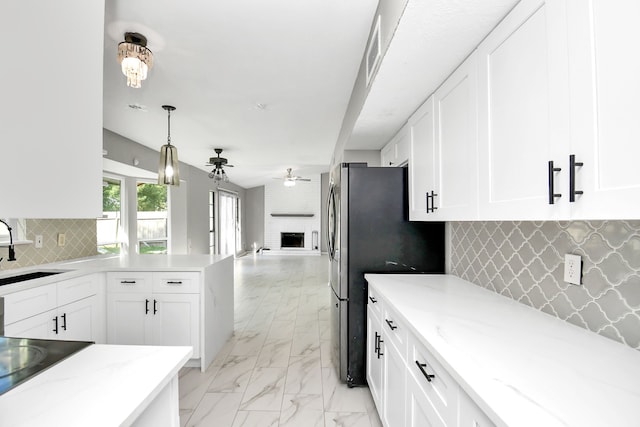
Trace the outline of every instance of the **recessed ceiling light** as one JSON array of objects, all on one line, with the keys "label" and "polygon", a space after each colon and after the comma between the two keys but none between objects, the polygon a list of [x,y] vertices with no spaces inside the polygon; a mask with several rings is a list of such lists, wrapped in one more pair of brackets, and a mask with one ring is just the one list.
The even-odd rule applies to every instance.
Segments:
[{"label": "recessed ceiling light", "polygon": [[256,103],[255,106],[256,109],[259,110],[266,110],[267,106],[266,104],[260,103]]}]

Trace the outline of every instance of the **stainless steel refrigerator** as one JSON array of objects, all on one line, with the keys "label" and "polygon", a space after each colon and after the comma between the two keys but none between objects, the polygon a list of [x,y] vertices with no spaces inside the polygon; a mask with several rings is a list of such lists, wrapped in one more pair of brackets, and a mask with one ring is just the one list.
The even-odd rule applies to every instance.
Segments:
[{"label": "stainless steel refrigerator", "polygon": [[408,222],[408,181],[406,168],[367,167],[366,163],[343,163],[331,171],[328,206],[328,248],[330,263],[330,284],[332,289],[331,314],[332,340],[332,357],[340,378],[350,386],[366,385],[366,316],[367,286],[363,273],[444,273],[444,222]]}]

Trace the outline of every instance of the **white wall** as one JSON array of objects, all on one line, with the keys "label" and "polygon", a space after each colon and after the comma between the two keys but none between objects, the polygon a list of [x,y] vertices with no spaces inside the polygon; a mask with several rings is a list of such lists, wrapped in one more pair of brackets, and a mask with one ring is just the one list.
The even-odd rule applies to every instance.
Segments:
[{"label": "white wall", "polygon": [[[321,237],[321,184],[320,175],[312,175],[309,182],[299,182],[293,187],[285,187],[281,181],[266,185],[264,194],[265,218],[265,247],[273,251],[280,250],[280,232],[305,232],[305,250],[312,250],[312,232],[317,230],[318,236],[317,244],[319,249]],[[271,216],[272,213],[281,214],[312,214],[315,216],[308,218],[297,218],[275,217]]]}]

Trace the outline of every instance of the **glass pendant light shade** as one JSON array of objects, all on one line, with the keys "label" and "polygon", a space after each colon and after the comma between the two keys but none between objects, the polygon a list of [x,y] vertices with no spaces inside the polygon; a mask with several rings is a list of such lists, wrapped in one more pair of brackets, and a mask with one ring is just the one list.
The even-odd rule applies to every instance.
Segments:
[{"label": "glass pendant light shade", "polygon": [[168,132],[167,143],[161,147],[158,177],[158,184],[163,185],[172,185],[179,186],[180,182],[179,177],[179,170],[177,148],[171,144],[170,127],[170,113],[175,110],[175,107],[167,105],[163,105],[162,108],[166,110],[168,114]]},{"label": "glass pendant light shade", "polygon": [[164,185],[172,185],[179,186],[180,181],[179,178],[178,159],[176,147],[170,144],[166,144],[161,147],[160,154],[160,161],[158,177],[158,183]]}]

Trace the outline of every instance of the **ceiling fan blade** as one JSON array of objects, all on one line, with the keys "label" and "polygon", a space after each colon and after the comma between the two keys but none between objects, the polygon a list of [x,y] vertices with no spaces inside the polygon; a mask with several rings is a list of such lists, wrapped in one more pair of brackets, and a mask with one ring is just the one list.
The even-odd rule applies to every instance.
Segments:
[{"label": "ceiling fan blade", "polygon": [[234,165],[228,164],[224,164],[224,167],[234,167]]},{"label": "ceiling fan blade", "polygon": [[311,179],[301,178],[297,178],[298,181],[302,181],[309,182],[311,181]]}]

